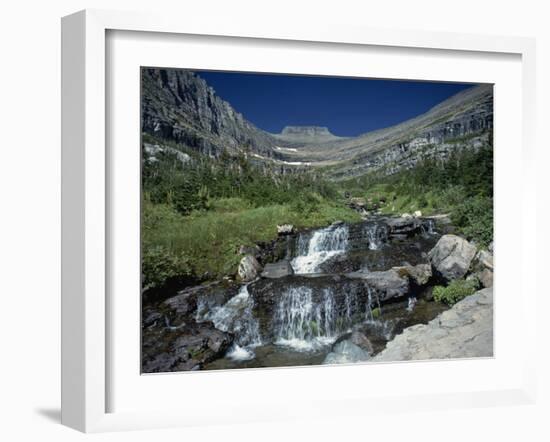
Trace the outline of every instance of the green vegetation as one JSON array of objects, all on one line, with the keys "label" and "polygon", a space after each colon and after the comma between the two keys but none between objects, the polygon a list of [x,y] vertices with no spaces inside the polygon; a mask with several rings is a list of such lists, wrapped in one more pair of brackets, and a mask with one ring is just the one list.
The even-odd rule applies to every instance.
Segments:
[{"label": "green vegetation", "polygon": [[[458,149],[444,162],[427,157],[414,168],[388,177],[381,172],[337,183],[326,180],[321,171],[282,172],[277,165],[255,164],[254,156],[243,153],[234,156],[224,152],[217,158],[208,157],[174,143],[158,141],[144,134],[144,142],[172,147],[156,153],[153,161],[144,155],[142,170],[142,270],[144,288],[159,288],[173,277],[212,280],[235,273],[240,259],[237,251],[241,245],[247,246],[276,239],[276,225],[289,223],[298,228],[322,227],[338,220],[353,222],[361,220],[359,214],[346,206],[347,197],[363,197],[371,208],[379,207],[383,214],[396,214],[421,210],[424,214],[449,213],[459,232],[481,244],[486,244],[492,240],[492,146],[475,151]],[[192,159],[186,162],[179,159],[173,149],[188,154]]]},{"label": "green vegetation", "polygon": [[[250,207],[260,207],[276,204],[293,204],[296,208],[312,212],[325,200],[334,201],[338,196],[335,185],[329,182],[316,173],[283,173],[275,166],[257,166],[253,164],[254,157],[242,152],[234,157],[225,152],[216,158],[193,154],[193,161],[182,163],[173,152],[162,152],[155,155],[156,160],[152,162],[144,158],[142,172],[142,185],[143,193],[153,204],[168,204],[184,216],[198,210],[209,210],[213,199],[239,198]],[[172,147],[190,155],[188,151],[173,144]]]},{"label": "green vegetation", "polygon": [[434,300],[438,302],[443,302],[449,305],[453,305],[459,301],[472,294],[477,290],[480,282],[473,278],[468,280],[453,280],[447,287],[441,286],[434,286],[433,292]]},{"label": "green vegetation", "polygon": [[[268,241],[276,238],[276,224],[290,223],[300,228],[313,227],[326,225],[337,219],[348,221],[356,221],[360,219],[358,214],[342,206],[338,206],[325,201],[316,205],[314,211],[298,212],[292,204],[247,208],[228,211],[227,206],[247,207],[246,201],[226,200],[213,200],[210,211],[194,211],[185,217],[168,204],[155,204],[145,198],[142,206],[143,286],[152,287],[160,285],[164,279],[170,276],[191,274],[201,278],[216,279],[224,275],[235,273],[240,257],[237,252],[241,245],[252,245],[259,242]],[[160,263],[152,264],[156,259],[160,259]]]},{"label": "green vegetation", "polygon": [[336,220],[349,221],[360,221],[360,215],[344,205],[333,185],[312,174],[305,173],[284,175],[271,170],[255,167],[242,155],[235,157],[224,154],[218,159],[196,157],[191,164],[182,164],[174,154],[163,153],[153,162],[144,161],[143,168],[142,228],[143,288],[158,288],[169,278],[177,276],[193,276],[200,279],[217,279],[236,272],[240,257],[237,252],[241,245],[251,245],[272,240],[276,237],[276,225],[289,223],[298,228],[326,226]]},{"label": "green vegetation", "polygon": [[433,158],[425,158],[412,169],[400,172],[394,175],[386,176],[382,173],[371,174],[341,183],[342,188],[346,189],[352,196],[365,198],[368,204],[379,206],[382,213],[391,214],[411,213],[419,209],[423,214],[450,213],[452,221],[458,231],[470,240],[474,240],[481,245],[486,245],[492,240],[493,232],[493,153],[492,146],[486,146],[476,151],[470,150],[455,150],[446,161],[437,160]]}]

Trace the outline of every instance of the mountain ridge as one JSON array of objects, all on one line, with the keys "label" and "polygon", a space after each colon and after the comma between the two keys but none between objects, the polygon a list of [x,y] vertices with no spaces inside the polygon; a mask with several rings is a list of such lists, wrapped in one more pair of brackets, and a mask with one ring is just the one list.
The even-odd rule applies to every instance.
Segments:
[{"label": "mountain ridge", "polygon": [[245,154],[256,162],[281,166],[283,171],[298,167],[323,168],[331,178],[338,179],[361,175],[382,169],[387,175],[414,166],[418,161],[429,156],[445,158],[455,149],[471,148],[475,149],[490,142],[493,116],[493,85],[477,85],[456,94],[436,105],[423,114],[390,127],[364,133],[356,137],[340,137],[333,135],[326,126],[287,126],[278,134],[269,133],[257,127],[216,94],[206,81],[188,70],[142,68],[142,132],[161,140],[169,140],[211,157],[218,157],[225,151],[231,154]]}]

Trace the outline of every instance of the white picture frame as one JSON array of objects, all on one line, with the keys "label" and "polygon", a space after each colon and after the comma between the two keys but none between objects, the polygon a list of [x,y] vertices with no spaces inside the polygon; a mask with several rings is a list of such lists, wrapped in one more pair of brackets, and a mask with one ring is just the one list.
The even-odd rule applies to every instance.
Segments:
[{"label": "white picture frame", "polygon": [[[220,39],[252,39],[258,41],[284,42],[286,46],[300,43],[337,45],[336,50],[361,47],[376,47],[380,51],[398,48],[404,53],[417,49],[430,50],[432,54],[469,53],[482,60],[485,55],[500,54],[517,57],[521,66],[521,148],[514,153],[521,158],[523,182],[517,193],[521,201],[521,221],[535,219],[536,196],[533,171],[534,144],[535,72],[535,45],[533,39],[459,34],[349,28],[344,26],[312,24],[298,28],[284,23],[216,22],[207,17],[197,17],[183,24],[175,17],[138,13],[87,10],[62,18],[62,353],[62,424],[85,432],[195,425],[209,425],[209,420],[199,405],[194,412],[173,407],[125,411],[113,410],[108,397],[114,387],[110,373],[113,358],[109,332],[113,318],[108,297],[109,279],[109,246],[114,230],[108,228],[112,200],[109,194],[109,135],[105,123],[111,116],[107,105],[110,92],[106,74],[109,55],[107,37],[109,32],[137,32],[165,36],[215,36]],[[530,321],[522,332],[527,342],[521,357],[521,375],[500,387],[464,389],[460,392],[431,391],[426,394],[400,394],[393,392],[377,397],[376,403],[361,391],[352,396],[344,394],[312,399],[309,407],[291,406],[284,408],[277,400],[270,406],[258,403],[252,399],[240,398],[236,407],[249,412],[240,420],[253,421],[333,415],[332,401],[338,401],[340,414],[367,414],[371,412],[445,408],[533,403],[535,394],[535,364],[533,344],[536,324]],[[275,373],[283,373],[286,379],[303,380],[325,367],[271,371],[242,371],[234,376],[255,378],[253,382],[281,382]],[[522,275],[526,272],[526,256],[536,256],[536,241],[529,241],[525,222],[521,222],[521,241],[514,253],[521,253]],[[535,282],[528,278],[522,278],[519,307],[537,304]],[[353,377],[366,367],[340,367]],[[221,410],[218,421],[237,422],[237,416],[223,416]],[[405,370],[418,370],[419,364],[437,364],[425,362],[406,364]],[[497,241],[497,260],[507,252]],[[504,293],[504,285],[498,285],[499,274],[497,269],[495,286]],[[170,376],[162,376],[164,384],[170,383]],[[214,374],[208,380],[215,383]]]}]

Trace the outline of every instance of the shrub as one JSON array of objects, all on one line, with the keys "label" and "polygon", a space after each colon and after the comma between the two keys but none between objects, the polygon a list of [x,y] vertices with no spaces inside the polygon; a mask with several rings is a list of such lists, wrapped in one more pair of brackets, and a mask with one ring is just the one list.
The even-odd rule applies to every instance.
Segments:
[{"label": "shrub", "polygon": [[157,288],[173,277],[180,276],[189,275],[191,271],[188,260],[180,256],[173,254],[167,249],[161,246],[150,246],[148,247],[143,247],[142,256],[142,276],[143,278],[142,285],[144,289]]},{"label": "shrub", "polygon": [[297,197],[291,204],[291,209],[295,212],[303,216],[309,216],[314,213],[318,211],[323,200],[319,194],[313,193],[307,193]]},{"label": "shrub", "polygon": [[468,239],[473,239],[481,245],[486,246],[492,241],[493,235],[493,202],[492,198],[481,196],[474,197],[465,199],[461,204],[457,205],[452,213],[451,218],[453,222]]},{"label": "shrub", "polygon": [[232,198],[224,198],[214,199],[210,200],[210,210],[217,212],[237,212],[250,209],[252,208],[252,205],[247,201],[241,198],[234,197]]},{"label": "shrub", "polygon": [[454,304],[475,292],[478,286],[479,282],[473,278],[469,280],[453,280],[447,287],[439,286],[434,287],[433,291],[434,301],[443,302],[449,305],[454,305]]}]

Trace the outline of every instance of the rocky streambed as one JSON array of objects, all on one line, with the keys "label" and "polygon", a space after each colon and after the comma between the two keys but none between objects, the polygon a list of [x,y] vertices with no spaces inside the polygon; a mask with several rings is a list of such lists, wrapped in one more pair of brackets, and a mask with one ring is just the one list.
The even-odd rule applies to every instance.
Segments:
[{"label": "rocky streambed", "polygon": [[429,217],[375,218],[352,224],[337,222],[325,228],[296,232],[290,227],[282,227],[277,242],[257,248],[242,248],[243,257],[239,269],[239,283],[226,280],[185,289],[162,301],[143,305],[142,328],[142,371],[147,372],[286,366],[356,362],[374,360],[390,348],[390,342],[410,327],[431,323],[449,308],[445,305],[431,300],[431,286],[478,272],[492,272],[492,254],[489,267],[489,252],[482,256],[466,241],[454,235],[441,235],[443,227]]}]

